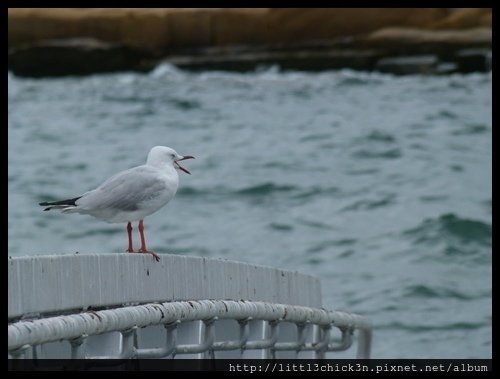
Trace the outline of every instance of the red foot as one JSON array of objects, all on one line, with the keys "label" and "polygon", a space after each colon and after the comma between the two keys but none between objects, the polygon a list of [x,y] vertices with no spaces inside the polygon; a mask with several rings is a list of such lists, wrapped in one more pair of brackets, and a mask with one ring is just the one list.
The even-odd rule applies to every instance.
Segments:
[{"label": "red foot", "polygon": [[126,252],[131,253],[135,253],[137,252],[132,249],[126,249]]},{"label": "red foot", "polygon": [[143,250],[145,249],[140,249],[139,252],[142,253],[151,254],[156,261],[158,262],[160,261],[160,257],[155,253],[153,251]]}]

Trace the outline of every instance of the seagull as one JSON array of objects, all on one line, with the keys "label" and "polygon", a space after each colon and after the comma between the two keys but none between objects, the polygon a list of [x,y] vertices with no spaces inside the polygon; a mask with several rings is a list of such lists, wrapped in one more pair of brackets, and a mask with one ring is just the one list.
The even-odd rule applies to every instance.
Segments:
[{"label": "seagull", "polygon": [[132,244],[132,222],[138,221],[138,225],[141,241],[141,246],[138,252],[151,254],[156,261],[161,260],[157,254],[147,249],[144,233],[144,218],[164,207],[176,194],[179,182],[178,170],[191,174],[188,170],[180,165],[180,161],[195,158],[189,155],[179,155],[173,148],[162,146],[155,146],[150,151],[147,158],[146,164],[121,171],[107,180],[95,189],[73,198],[51,202],[43,202],[38,204],[47,207],[43,210],[59,209],[64,213],[74,213],[87,214],[109,223],[127,223],[128,241],[127,253],[135,253]]}]

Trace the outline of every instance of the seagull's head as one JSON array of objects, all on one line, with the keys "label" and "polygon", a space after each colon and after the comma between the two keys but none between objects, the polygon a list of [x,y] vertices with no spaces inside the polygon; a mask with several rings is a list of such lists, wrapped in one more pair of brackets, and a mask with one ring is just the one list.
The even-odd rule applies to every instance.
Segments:
[{"label": "seagull's head", "polygon": [[183,171],[188,174],[191,174],[187,169],[181,166],[178,162],[189,159],[194,159],[194,157],[189,155],[185,155],[183,156],[179,154],[173,149],[169,147],[161,146],[156,146],[151,149],[148,155],[147,164],[151,165],[160,166],[166,164],[172,164],[175,169]]}]

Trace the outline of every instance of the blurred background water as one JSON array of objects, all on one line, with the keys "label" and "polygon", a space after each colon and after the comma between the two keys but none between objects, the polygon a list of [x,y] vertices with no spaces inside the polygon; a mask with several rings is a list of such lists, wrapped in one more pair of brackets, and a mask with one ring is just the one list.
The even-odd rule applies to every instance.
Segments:
[{"label": "blurred background water", "polygon": [[43,212],[38,202],[76,196],[93,188],[118,171],[144,163],[150,147],[162,144],[197,158],[185,164],[192,176],[182,174],[178,195],[168,206],[145,220],[148,243],[156,252],[221,258],[273,266],[312,274],[322,279],[324,307],[367,315],[375,324],[373,358],[491,358],[491,322],[492,125],[491,74],[436,76],[395,76],[344,70],[317,73],[283,72],[274,67],[249,73],[206,72],[193,74],[163,64],[148,74],[130,73],[33,80],[8,76],[9,256],[55,253],[94,252],[124,253],[127,244],[125,224],[107,224],[87,216]]}]

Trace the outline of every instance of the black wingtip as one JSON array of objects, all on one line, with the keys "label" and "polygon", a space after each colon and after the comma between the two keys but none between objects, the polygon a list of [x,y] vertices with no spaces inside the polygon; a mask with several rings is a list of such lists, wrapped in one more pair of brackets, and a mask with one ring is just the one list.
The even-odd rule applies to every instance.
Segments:
[{"label": "black wingtip", "polygon": [[49,208],[45,208],[44,211],[48,211],[53,207],[47,207]]},{"label": "black wingtip", "polygon": [[67,199],[58,201],[50,202],[44,202],[38,204],[41,206],[61,206],[59,205],[66,206],[76,206],[76,201],[81,198],[81,196],[70,199]]}]

